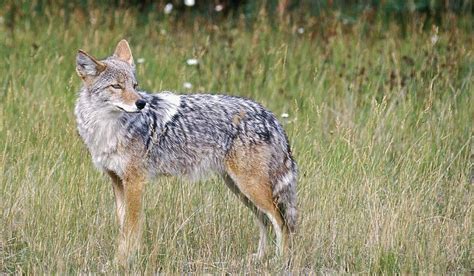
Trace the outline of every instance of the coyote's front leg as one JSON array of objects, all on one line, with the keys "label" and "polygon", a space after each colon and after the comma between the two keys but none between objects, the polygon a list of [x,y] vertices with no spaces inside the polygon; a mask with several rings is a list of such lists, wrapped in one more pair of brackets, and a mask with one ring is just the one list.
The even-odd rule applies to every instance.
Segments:
[{"label": "coyote's front leg", "polygon": [[124,188],[122,179],[115,173],[112,171],[107,171],[107,172],[110,177],[111,178],[114,192],[115,202],[117,220],[118,220],[120,228],[120,231],[122,231],[123,226],[125,218],[124,194]]},{"label": "coyote's front leg", "polygon": [[118,244],[117,260],[121,266],[127,266],[130,258],[139,248],[141,233],[141,214],[142,196],[145,178],[143,173],[136,169],[130,167],[126,172],[121,182],[121,186],[118,185],[112,176],[114,184],[114,189],[116,200],[117,215],[120,223],[119,246]]}]

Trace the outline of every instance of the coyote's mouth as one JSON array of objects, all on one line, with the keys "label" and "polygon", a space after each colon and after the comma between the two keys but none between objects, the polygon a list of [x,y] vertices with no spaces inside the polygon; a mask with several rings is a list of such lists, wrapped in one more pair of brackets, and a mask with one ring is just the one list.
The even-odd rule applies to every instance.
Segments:
[{"label": "coyote's mouth", "polygon": [[135,106],[128,105],[121,103],[113,103],[113,106],[117,108],[117,109],[126,113],[137,113],[141,111]]}]

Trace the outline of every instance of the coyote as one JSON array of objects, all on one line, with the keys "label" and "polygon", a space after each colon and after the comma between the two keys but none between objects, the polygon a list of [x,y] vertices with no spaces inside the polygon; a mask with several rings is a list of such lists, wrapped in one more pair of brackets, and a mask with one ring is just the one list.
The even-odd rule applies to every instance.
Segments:
[{"label": "coyote", "polygon": [[285,132],[273,114],[254,101],[239,97],[207,94],[179,95],[168,92],[149,94],[138,90],[133,58],[128,42],[122,39],[118,44],[113,55],[103,60],[99,60],[79,49],[76,58],[76,70],[82,82],[75,109],[78,131],[90,152],[95,166],[109,175],[112,181],[120,230],[117,258],[121,265],[128,263],[130,255],[139,248],[142,195],[146,179],[158,175],[183,176],[194,180],[211,173],[221,175],[225,183],[255,215],[259,228],[259,241],[256,256],[259,260],[264,257],[267,239],[267,227],[273,226],[276,238],[276,254],[281,255],[287,252],[289,245],[289,235],[295,231],[297,217],[296,200],[297,167],[292,155]]}]

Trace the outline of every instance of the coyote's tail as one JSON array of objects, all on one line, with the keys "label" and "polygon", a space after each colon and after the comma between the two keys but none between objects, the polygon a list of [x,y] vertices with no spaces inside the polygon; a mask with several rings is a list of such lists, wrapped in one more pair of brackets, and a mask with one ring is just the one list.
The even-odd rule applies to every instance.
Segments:
[{"label": "coyote's tail", "polygon": [[289,231],[291,233],[295,232],[296,228],[297,220],[297,206],[296,208],[297,200],[296,191],[297,173],[297,169],[296,164],[290,156],[286,163],[285,161],[286,172],[282,174],[279,178],[277,178],[273,186],[273,196],[276,200],[277,205],[282,216],[285,224]]}]

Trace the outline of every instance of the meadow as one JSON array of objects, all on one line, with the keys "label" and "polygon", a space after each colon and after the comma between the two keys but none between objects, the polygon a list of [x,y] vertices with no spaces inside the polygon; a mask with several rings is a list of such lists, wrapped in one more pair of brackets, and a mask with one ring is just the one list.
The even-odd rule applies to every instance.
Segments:
[{"label": "meadow", "polygon": [[[149,91],[171,90],[181,93],[206,92],[231,94],[255,99],[277,115],[287,131],[299,169],[298,195],[299,219],[298,232],[293,236],[292,261],[289,269],[273,258],[273,246],[264,262],[253,262],[249,256],[257,249],[258,229],[251,214],[217,177],[195,183],[173,178],[159,178],[147,184],[144,204],[143,245],[129,272],[139,273],[276,273],[287,271],[297,273],[471,273],[473,266],[473,117],[473,74],[474,64],[472,16],[447,18],[444,25],[425,30],[414,20],[403,37],[397,24],[359,21],[347,23],[337,18],[271,21],[263,12],[251,27],[241,19],[215,24],[198,18],[193,22],[158,20],[140,21],[135,11],[117,10],[104,16],[104,11],[92,10],[87,14],[75,12],[65,24],[61,10],[54,10],[47,16],[26,15],[16,19],[14,28],[2,20],[0,26],[0,273],[116,273],[120,269],[113,263],[118,232],[110,180],[94,168],[88,152],[77,133],[73,111],[80,81],[75,72],[75,56],[79,47],[99,57],[109,56],[120,39],[128,38],[134,54],[140,88]],[[198,65],[188,65],[188,59],[197,59]]]}]

